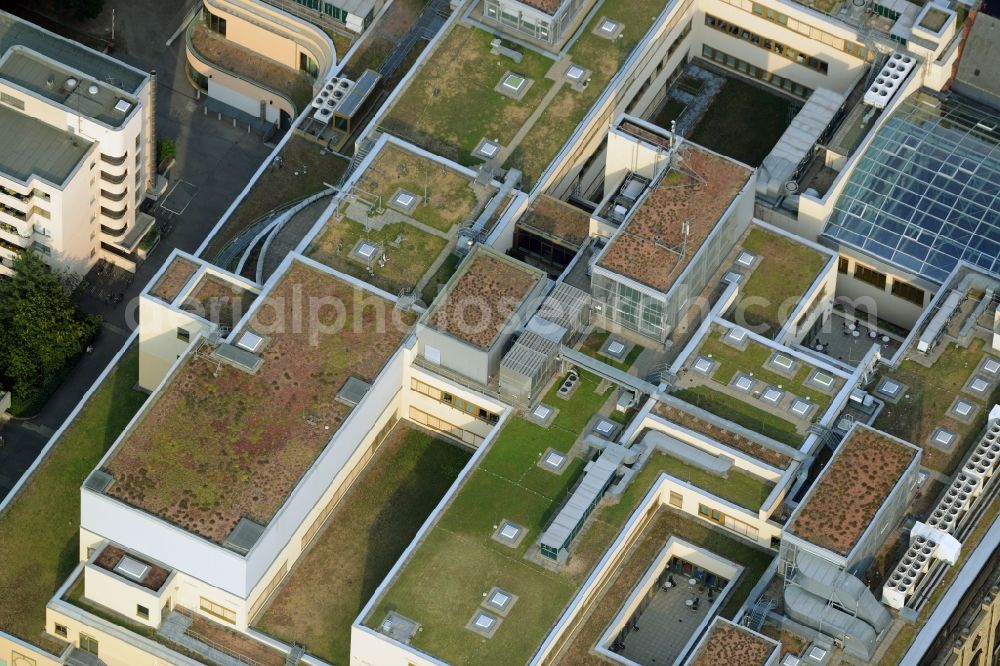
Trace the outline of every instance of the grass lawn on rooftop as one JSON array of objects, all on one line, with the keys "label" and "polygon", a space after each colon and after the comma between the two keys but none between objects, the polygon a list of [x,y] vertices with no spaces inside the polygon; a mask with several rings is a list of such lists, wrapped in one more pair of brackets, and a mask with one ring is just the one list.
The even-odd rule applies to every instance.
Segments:
[{"label": "grass lawn on rooftop", "polygon": [[[588,24],[581,30],[580,35],[568,52],[573,62],[591,71],[591,82],[585,90],[579,91],[568,85],[563,85],[548,107],[512,154],[507,165],[523,171],[527,184],[524,189],[533,186],[542,173],[567,141],[580,122],[631,53],[645,35],[664,8],[664,0],[606,0]],[[609,41],[592,33],[603,16],[617,20],[625,24],[620,39]]]},{"label": "grass lawn on rooftop", "polygon": [[361,191],[382,194],[382,206],[387,206],[398,190],[403,189],[417,196],[420,201],[410,215],[414,220],[443,232],[448,232],[453,226],[466,220],[475,208],[477,201],[472,185],[472,179],[431,160],[421,157],[392,145],[386,145],[362,176],[358,186]]},{"label": "grass lawn on rooftop", "polygon": [[[580,473],[583,461],[575,458],[560,476],[536,467],[546,448],[568,451],[589,420],[611,394],[595,394],[598,378],[581,372],[581,384],[568,402],[556,396],[554,387],[543,401],[561,410],[548,430],[516,416],[509,422],[438,521],[365,623],[376,627],[391,609],[422,624],[422,629],[413,640],[414,646],[452,663],[507,665],[526,662],[587,572],[556,573],[528,561],[521,555],[533,548],[545,524]],[[492,639],[483,640],[465,628],[486,592],[496,585],[520,597]],[[517,549],[508,548],[490,538],[504,518],[527,528],[528,532]]]},{"label": "grass lawn on rooftop", "polygon": [[603,354],[599,353],[610,336],[610,332],[602,329],[594,329],[583,342],[580,348],[580,351],[611,366],[623,371],[628,371],[645,348],[636,343],[623,360],[619,361]]},{"label": "grass lawn on rooftop", "polygon": [[689,138],[695,143],[754,167],[759,166],[772,149],[791,121],[801,104],[762,87],[748,82],[736,75],[728,76],[722,88],[692,132]]},{"label": "grass lawn on rooftop", "polygon": [[[951,342],[934,364],[929,368],[910,360],[903,361],[897,369],[884,375],[905,385],[905,393],[896,404],[887,402],[873,426],[923,449],[922,465],[948,475],[952,474],[972,444],[977,440],[985,425],[990,407],[1000,401],[1000,387],[986,401],[961,391],[985,354],[983,341],[975,338],[966,349]],[[978,406],[978,410],[970,423],[966,424],[945,416],[954,399],[959,395]],[[950,452],[929,445],[928,440],[939,425],[959,434],[959,439]]]},{"label": "grass lawn on rooftop", "polygon": [[425,304],[429,307],[439,292],[444,286],[455,272],[463,258],[454,253],[450,253],[445,259],[434,274],[424,286],[421,294],[421,298]]},{"label": "grass lawn on rooftop", "polygon": [[684,480],[717,496],[754,512],[758,511],[772,490],[773,485],[734,468],[723,478],[709,473],[699,468],[687,464],[672,456],[657,453],[648,465],[654,468],[658,467],[671,476]]},{"label": "grass lawn on rooftop", "polygon": [[[403,222],[393,223],[366,233],[363,225],[345,217],[339,221],[331,219],[305,253],[312,259],[365,281],[394,295],[400,291],[412,289],[429,269],[448,243],[445,239],[434,236]],[[349,256],[359,240],[366,237],[375,243],[383,243],[388,260],[383,268],[377,261],[372,264],[373,276],[369,276],[367,265]],[[402,235],[398,248],[392,244]]]},{"label": "grass lawn on rooftop", "polygon": [[326,189],[326,183],[336,184],[348,164],[346,160],[331,154],[321,155],[321,146],[298,136],[292,136],[281,152],[282,166],[276,167],[273,162],[263,173],[210,243],[205,252],[205,257],[214,257],[241,232],[269,211]]},{"label": "grass lawn on rooftop", "polygon": [[778,234],[755,227],[750,230],[742,244],[744,249],[761,257],[760,262],[743,285],[740,294],[741,301],[753,299],[746,303],[739,303],[736,307],[748,327],[762,335],[774,338],[829,259],[819,252],[803,244]]},{"label": "grass lawn on rooftop", "polygon": [[0,629],[36,645],[45,647],[41,632],[45,625],[45,605],[78,563],[78,544],[80,509],[80,488],[84,480],[144,402],[145,394],[132,390],[138,379],[138,349],[131,349],[95,393],[0,519],[0,625]]},{"label": "grass lawn on rooftop", "polygon": [[698,386],[691,388],[676,390],[673,395],[697,407],[795,448],[799,448],[804,438],[795,428],[793,424],[764,410],[706,386]]},{"label": "grass lawn on rooftop", "polygon": [[[452,160],[466,165],[477,164],[483,161],[470,155],[482,138],[496,139],[502,145],[507,145],[554,82],[544,77],[554,62],[532,51],[524,50],[522,63],[516,63],[511,59],[491,54],[490,43],[495,36],[485,31],[456,24],[417,73],[407,88],[382,121],[385,129]],[[508,70],[534,81],[521,100],[516,100],[494,90]]]},{"label": "grass lawn on rooftop", "polygon": [[466,450],[442,441],[423,431],[401,423],[394,430],[349,494],[257,622],[255,628],[290,644],[294,642],[305,644],[309,652],[331,663],[344,664],[349,662],[350,627],[360,611],[468,461],[471,454]]}]

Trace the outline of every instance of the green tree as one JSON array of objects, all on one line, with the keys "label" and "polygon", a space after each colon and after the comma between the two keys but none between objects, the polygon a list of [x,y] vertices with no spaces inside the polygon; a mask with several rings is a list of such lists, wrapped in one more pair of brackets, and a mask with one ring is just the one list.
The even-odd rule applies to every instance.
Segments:
[{"label": "green tree", "polygon": [[44,397],[54,382],[58,382],[68,362],[80,354],[96,333],[101,319],[83,314],[70,298],[71,291],[78,285],[75,277],[53,271],[34,252],[26,251],[14,263],[15,276],[8,280],[0,280],[0,379],[12,389],[16,402],[23,406]]}]

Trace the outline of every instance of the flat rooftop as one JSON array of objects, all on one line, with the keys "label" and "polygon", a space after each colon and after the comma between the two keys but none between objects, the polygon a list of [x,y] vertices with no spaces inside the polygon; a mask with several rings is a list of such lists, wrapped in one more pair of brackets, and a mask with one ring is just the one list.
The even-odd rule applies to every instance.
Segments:
[{"label": "flat rooftop", "polygon": [[[341,279],[294,261],[266,295],[262,295],[247,327],[265,336],[262,364],[255,375],[212,359],[206,351],[190,354],[149,401],[135,426],[121,439],[105,468],[114,479],[107,494],[221,545],[243,516],[266,525],[352,410],[336,400],[336,392],[353,376],[371,383],[408,333],[395,326],[379,327],[378,297]],[[339,328],[334,332],[317,332],[318,326],[331,327],[337,311],[321,313],[314,325],[277,327],[273,321],[281,315],[287,323],[302,315],[295,306],[312,298],[337,299],[349,313],[356,313],[361,325]],[[402,320],[408,327],[415,318],[407,313]]]},{"label": "flat rooftop", "polygon": [[546,14],[553,15],[558,11],[561,5],[565,4],[568,0],[516,0],[521,4],[537,9],[546,13]]},{"label": "flat rooftop", "polygon": [[134,97],[125,95],[118,89],[98,79],[81,79],[77,73],[69,69],[74,63],[56,64],[42,58],[32,52],[19,47],[8,51],[0,60],[0,79],[27,90],[34,94],[66,107],[75,112],[111,127],[120,127],[136,108],[138,102]]},{"label": "flat rooftop", "polygon": [[744,627],[716,619],[685,666],[765,666],[778,646],[776,642]]},{"label": "flat rooftop", "polygon": [[589,236],[590,226],[590,215],[583,210],[561,200],[542,193],[536,199],[529,209],[518,221],[518,225],[567,244],[579,248]]},{"label": "flat rooftop", "polygon": [[918,453],[917,449],[875,430],[859,424],[850,432],[794,514],[787,529],[791,533],[811,543],[844,556],[848,555]]},{"label": "flat rooftop", "polygon": [[137,92],[147,78],[146,74],[117,60],[50,32],[8,13],[0,11],[0,54],[7,52],[12,46],[23,46],[80,71],[93,79],[108,83],[126,92],[133,94]]},{"label": "flat rooftop", "polygon": [[490,347],[520,305],[545,275],[542,271],[495,252],[486,250],[482,245],[476,247],[425,316],[425,321],[428,326],[482,349]]},{"label": "flat rooftop", "polygon": [[248,289],[241,283],[225,279],[212,273],[205,273],[192,288],[181,306],[182,309],[190,311],[214,323],[232,328],[239,322],[243,315],[249,311],[258,294]]},{"label": "flat rooftop", "polygon": [[0,126],[3,130],[0,140],[0,173],[25,182],[36,176],[58,186],[62,185],[75,170],[91,149],[92,142],[52,126],[0,104]]},{"label": "flat rooftop", "polygon": [[[599,265],[603,268],[662,292],[669,291],[752,174],[751,170],[729,159],[713,154],[690,143],[684,143],[679,147],[672,167],[638,205],[602,254]],[[685,248],[684,227],[687,222],[688,234]]]},{"label": "flat rooftop", "polygon": [[175,256],[161,276],[149,291],[150,295],[155,297],[166,303],[171,304],[194,274],[199,270],[199,264],[182,256]]}]

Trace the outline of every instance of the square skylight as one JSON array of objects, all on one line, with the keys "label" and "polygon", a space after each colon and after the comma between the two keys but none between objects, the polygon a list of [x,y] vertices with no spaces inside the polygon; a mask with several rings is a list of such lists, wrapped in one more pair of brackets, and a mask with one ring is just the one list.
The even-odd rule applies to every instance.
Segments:
[{"label": "square skylight", "polygon": [[749,252],[745,251],[741,251],[736,260],[738,264],[744,267],[751,267],[756,257],[755,255]]},{"label": "square skylight", "polygon": [[496,622],[496,618],[488,614],[480,612],[477,615],[474,621],[475,626],[481,629],[490,629]]},{"label": "square skylight", "polygon": [[754,384],[754,380],[748,376],[742,375],[737,378],[734,384],[736,388],[742,391],[749,392],[753,388]]},{"label": "square skylight", "polygon": [[469,629],[487,638],[491,638],[498,628],[501,621],[498,617],[482,610],[477,610],[466,626]]},{"label": "square skylight", "polygon": [[512,596],[498,589],[493,591],[487,598],[487,603],[500,608],[505,608],[510,603]]},{"label": "square skylight", "polygon": [[[554,469],[560,468],[566,459],[566,456],[556,451],[551,451],[544,457],[543,464]],[[514,537],[507,537],[503,530],[501,530],[501,535],[505,538],[516,538],[517,533],[514,534]]]},{"label": "square skylight", "polygon": [[970,383],[969,387],[973,392],[980,393],[984,393],[989,387],[989,383],[986,379],[976,376]]},{"label": "square skylight", "polygon": [[885,379],[879,388],[879,392],[891,397],[895,397],[900,392],[901,388],[900,384],[890,379]]},{"label": "square skylight", "polygon": [[358,255],[366,259],[371,259],[379,248],[377,246],[366,241],[358,247],[357,252]]},{"label": "square skylight", "polygon": [[609,354],[614,355],[619,355],[623,353],[625,349],[625,345],[619,341],[612,341],[608,346],[608,350]]},{"label": "square skylight", "polygon": [[777,366],[787,370],[792,368],[793,364],[793,359],[787,356],[780,354],[776,354],[773,359],[772,362]]},{"label": "square skylight", "polygon": [[535,418],[543,421],[547,419],[552,412],[552,408],[542,404],[538,404],[531,413]]},{"label": "square skylight", "polygon": [[619,25],[618,23],[610,19],[604,19],[601,23],[598,29],[602,32],[609,34],[614,33],[618,29]]},{"label": "square skylight", "polygon": [[699,356],[696,360],[693,366],[695,370],[703,374],[707,374],[713,369],[713,364],[711,360],[705,357]]},{"label": "square skylight", "polygon": [[520,529],[512,524],[509,523],[502,526],[500,530],[500,536],[506,539],[513,540],[517,538],[520,534]]},{"label": "square skylight", "polygon": [[125,555],[114,568],[115,571],[128,577],[138,581],[143,580],[150,569],[150,566],[129,556]]},{"label": "square skylight", "polygon": [[416,200],[415,195],[405,191],[399,191],[394,198],[394,203],[395,203],[403,207],[408,207],[412,205]]},{"label": "square skylight", "polygon": [[763,392],[762,400],[771,404],[778,404],[785,393],[777,388],[770,387]]},{"label": "square skylight", "polygon": [[939,427],[934,432],[932,436],[932,442],[943,447],[950,447],[956,437],[957,434],[945,428]]},{"label": "square skylight", "polygon": [[126,100],[122,99],[116,103],[114,108],[116,112],[121,113],[125,113],[129,111],[132,107],[131,103]]},{"label": "square skylight", "polygon": [[504,77],[501,83],[502,86],[514,92],[519,92],[526,84],[528,80],[524,77],[516,74],[510,73]]},{"label": "square skylight", "polygon": [[988,358],[984,363],[982,368],[984,372],[993,375],[997,374],[1000,370],[1000,362],[996,359],[992,358]]},{"label": "square skylight", "polygon": [[574,81],[578,81],[584,76],[585,70],[577,65],[571,64],[567,70],[566,69],[565,76],[569,79]]},{"label": "square skylight", "polygon": [[743,275],[737,272],[733,271],[727,271],[722,278],[722,282],[726,284],[740,284],[743,278]]},{"label": "square skylight", "polygon": [[960,399],[954,404],[953,410],[956,414],[962,417],[965,417],[972,413],[974,406],[972,403]]},{"label": "square skylight", "polygon": [[795,399],[792,403],[790,409],[794,414],[800,417],[803,417],[807,415],[811,407],[811,403],[800,399]]},{"label": "square skylight", "polygon": [[613,422],[604,419],[600,419],[597,423],[594,428],[595,431],[603,435],[608,435],[614,431],[615,425]]},{"label": "square skylight", "polygon": [[747,335],[747,330],[740,328],[733,328],[729,330],[726,336],[731,342],[738,343],[742,343],[746,339]]},{"label": "square skylight", "polygon": [[473,153],[474,155],[488,159],[492,159],[498,155],[501,149],[501,146],[495,142],[488,139],[484,138]]},{"label": "square skylight", "polygon": [[237,346],[253,353],[258,352],[261,348],[264,341],[263,337],[251,331],[247,331],[242,334],[237,343]]},{"label": "square skylight", "polygon": [[811,376],[811,381],[819,385],[826,387],[830,387],[833,383],[834,379],[831,375],[818,371],[817,371]]}]

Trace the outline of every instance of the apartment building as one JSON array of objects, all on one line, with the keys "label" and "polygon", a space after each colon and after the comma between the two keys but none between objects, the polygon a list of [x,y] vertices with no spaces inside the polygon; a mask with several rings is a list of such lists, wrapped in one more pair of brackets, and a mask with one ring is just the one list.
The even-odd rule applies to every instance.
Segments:
[{"label": "apartment building", "polygon": [[10,264],[18,253],[30,248],[54,267],[83,274],[101,258],[129,269],[135,266],[134,252],[154,221],[138,209],[155,177],[151,99],[152,77],[119,61],[48,32],[7,13],[0,13],[0,110],[4,129],[0,175],[0,274],[10,274]]}]

